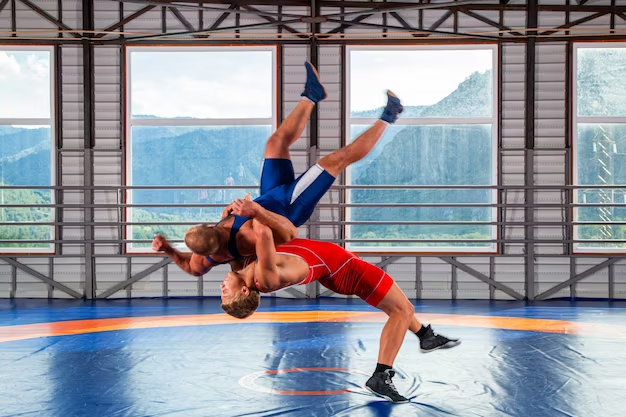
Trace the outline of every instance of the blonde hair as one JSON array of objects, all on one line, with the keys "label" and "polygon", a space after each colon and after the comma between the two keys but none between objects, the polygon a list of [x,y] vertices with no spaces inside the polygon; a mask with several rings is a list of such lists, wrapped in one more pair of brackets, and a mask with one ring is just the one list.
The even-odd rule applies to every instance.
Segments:
[{"label": "blonde hair", "polygon": [[250,289],[250,292],[248,296],[240,292],[236,294],[232,302],[227,304],[223,303],[221,304],[221,308],[228,314],[236,318],[243,319],[248,317],[256,311],[260,304],[260,292],[256,289]]},{"label": "blonde hair", "polygon": [[192,250],[195,254],[206,256],[216,253],[221,248],[221,240],[218,232],[215,228],[204,225],[198,225],[190,228],[185,235],[185,242],[188,248]]}]

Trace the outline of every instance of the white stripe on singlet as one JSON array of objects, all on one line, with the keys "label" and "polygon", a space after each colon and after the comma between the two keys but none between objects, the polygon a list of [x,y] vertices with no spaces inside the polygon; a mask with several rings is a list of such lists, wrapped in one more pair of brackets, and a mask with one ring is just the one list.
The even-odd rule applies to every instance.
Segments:
[{"label": "white stripe on singlet", "polygon": [[[333,274],[331,270],[328,266],[323,260],[320,256],[310,249],[304,246],[289,244],[285,244],[280,246],[283,248],[290,247],[302,249],[307,251],[316,257],[320,262],[320,264],[314,265],[309,265],[309,267],[313,267],[322,266],[322,265],[327,269],[328,273],[332,275]],[[289,254],[290,253],[278,252],[277,253]],[[308,262],[304,261],[308,264]],[[302,257],[301,258],[304,260]]]},{"label": "white stripe on singlet", "polygon": [[298,181],[295,186],[292,194],[290,204],[292,204],[324,171],[322,167],[316,164],[306,171]]},{"label": "white stripe on singlet", "polygon": [[381,277],[379,281],[371,293],[365,300],[367,303],[367,301],[371,296],[375,294],[378,287],[382,282],[385,276],[385,271],[383,271],[383,275]]}]

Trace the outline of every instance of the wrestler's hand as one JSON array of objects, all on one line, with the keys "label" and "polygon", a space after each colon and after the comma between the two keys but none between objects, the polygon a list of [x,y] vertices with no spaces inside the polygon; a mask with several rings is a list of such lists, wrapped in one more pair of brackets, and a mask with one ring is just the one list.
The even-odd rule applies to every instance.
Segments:
[{"label": "wrestler's hand", "polygon": [[259,211],[263,208],[257,203],[248,199],[236,199],[231,205],[233,206],[232,213],[241,216],[245,217],[252,218],[256,217]]},{"label": "wrestler's hand", "polygon": [[156,251],[165,251],[171,249],[171,247],[169,243],[164,237],[159,234],[157,234],[154,239],[152,243],[152,249]]},{"label": "wrestler's hand", "polygon": [[230,215],[233,211],[233,203],[231,203],[223,210],[222,214],[221,219],[223,219]]}]

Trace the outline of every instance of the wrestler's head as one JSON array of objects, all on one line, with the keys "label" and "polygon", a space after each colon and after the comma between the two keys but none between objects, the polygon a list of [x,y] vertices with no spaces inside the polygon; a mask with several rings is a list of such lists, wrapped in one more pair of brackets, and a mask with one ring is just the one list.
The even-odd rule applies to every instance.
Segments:
[{"label": "wrestler's head", "polygon": [[214,227],[205,224],[202,224],[191,227],[185,234],[185,242],[188,248],[198,255],[209,256],[217,252],[220,248],[222,244],[220,235]]},{"label": "wrestler's head", "polygon": [[250,287],[246,282],[246,275],[254,272],[254,264],[252,266],[236,272],[232,271],[228,273],[222,284],[220,285],[222,302],[221,307],[227,314],[237,318],[243,319],[253,314],[259,306],[260,302],[260,294],[258,289]]}]

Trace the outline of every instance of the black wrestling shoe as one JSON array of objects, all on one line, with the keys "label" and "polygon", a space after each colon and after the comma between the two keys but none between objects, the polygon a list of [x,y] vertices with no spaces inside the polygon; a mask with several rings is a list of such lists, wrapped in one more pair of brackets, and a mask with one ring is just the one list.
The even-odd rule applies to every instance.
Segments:
[{"label": "black wrestling shoe", "polygon": [[426,332],[420,339],[420,346],[422,352],[430,352],[437,349],[444,348],[451,348],[460,344],[462,342],[458,339],[449,339],[441,335],[435,334],[430,325],[426,326]]},{"label": "black wrestling shoe", "polygon": [[395,372],[389,369],[382,372],[375,372],[372,376],[366,383],[366,388],[373,393],[385,398],[391,402],[400,403],[404,403],[408,402],[408,399],[399,394],[392,381]]}]

